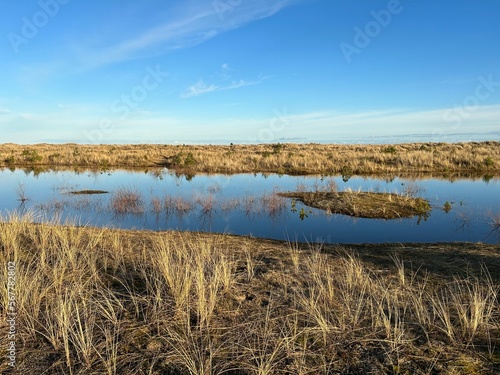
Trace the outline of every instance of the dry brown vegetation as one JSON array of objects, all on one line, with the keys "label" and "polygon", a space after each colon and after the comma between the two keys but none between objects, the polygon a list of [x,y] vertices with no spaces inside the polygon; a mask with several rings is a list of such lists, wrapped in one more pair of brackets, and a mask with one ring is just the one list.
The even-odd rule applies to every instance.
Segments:
[{"label": "dry brown vegetation", "polygon": [[0,144],[0,167],[81,167],[107,169],[116,168],[151,167],[161,165],[180,171],[216,173],[267,172],[298,174],[324,173],[350,175],[389,172],[406,173],[410,172],[475,173],[497,174],[500,170],[500,142],[492,142],[450,143],[420,143],[389,145],[337,145],[303,144],[233,145],[229,146],[195,145],[78,145],[74,144],[56,145],[47,144],[31,145]]},{"label": "dry brown vegetation", "polygon": [[[500,370],[500,337],[498,293],[500,282],[500,246],[473,244],[333,246],[305,245],[224,235],[170,232],[128,231],[57,225],[53,223],[32,224],[34,217],[13,216],[0,220],[0,279],[7,280],[7,261],[15,261],[17,325],[17,374],[331,374],[335,373],[444,374],[495,374]],[[7,332],[6,307],[8,298],[6,284],[2,283],[0,290],[0,332]],[[7,334],[0,334],[0,347],[6,348]],[[0,373],[9,370],[4,360],[0,365]]]},{"label": "dry brown vegetation", "polygon": [[340,192],[296,192],[280,193],[281,196],[297,199],[308,206],[321,209],[333,214],[342,214],[355,217],[372,218],[392,219],[415,216],[417,215],[424,216],[430,212],[431,208],[428,201],[422,198],[408,196],[402,194],[366,192],[348,190]]},{"label": "dry brown vegetation", "polygon": [[110,202],[110,207],[113,212],[117,215],[125,215],[130,214],[139,215],[145,213],[144,202],[139,192],[135,190],[124,188],[116,191],[113,195]]},{"label": "dry brown vegetation", "polygon": [[[60,213],[66,208],[82,211],[90,211],[100,213],[112,213],[117,216],[133,215],[138,216],[153,213],[159,219],[161,215],[167,218],[174,216],[181,218],[196,211],[202,216],[210,216],[223,213],[227,214],[238,209],[248,216],[266,215],[273,219],[281,219],[290,206],[290,201],[279,195],[278,189],[258,195],[252,195],[235,198],[227,198],[220,194],[210,193],[206,194],[198,192],[188,196],[175,196],[168,194],[161,196],[154,195],[148,199],[135,188],[120,188],[112,192],[93,190],[69,191],[68,196],[64,196],[59,199],[51,199],[47,202],[35,205],[34,208],[47,216]],[[90,196],[110,194],[109,203],[89,198]],[[214,191],[212,185],[206,190]],[[68,199],[72,196],[79,197],[76,199]]]}]

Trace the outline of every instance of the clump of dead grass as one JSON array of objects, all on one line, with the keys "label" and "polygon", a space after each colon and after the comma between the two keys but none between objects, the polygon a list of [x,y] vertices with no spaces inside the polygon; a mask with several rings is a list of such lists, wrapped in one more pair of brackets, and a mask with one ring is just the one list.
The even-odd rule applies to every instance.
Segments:
[{"label": "clump of dead grass", "polygon": [[145,212],[144,202],[139,192],[135,190],[127,188],[123,188],[116,191],[113,195],[110,201],[110,207],[113,212],[118,215],[128,215],[126,214],[140,215]]}]

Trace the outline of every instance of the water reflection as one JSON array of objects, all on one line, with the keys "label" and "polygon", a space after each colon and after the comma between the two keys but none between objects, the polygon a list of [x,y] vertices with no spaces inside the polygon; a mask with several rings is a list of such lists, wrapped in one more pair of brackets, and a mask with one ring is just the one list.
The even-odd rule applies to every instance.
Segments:
[{"label": "water reflection", "polygon": [[[498,197],[500,182],[498,178],[481,176],[471,179],[403,178],[395,176],[360,177],[356,176],[294,176],[271,174],[209,175],[180,175],[161,168],[135,171],[115,170],[81,170],[69,171],[11,170],[5,169],[0,172],[0,212],[16,210],[20,212],[35,209],[49,216],[77,219],[90,225],[160,230],[173,229],[225,232],[281,239],[296,235],[300,240],[349,243],[372,242],[413,242],[470,241],[499,242],[500,203]],[[388,192],[414,196],[421,196],[429,200],[433,208],[432,216],[393,220],[358,219],[334,214],[308,207],[296,200],[279,196],[278,192],[295,191],[341,191],[348,189],[359,191]],[[102,190],[110,193],[96,195],[70,194],[82,190]]]},{"label": "water reflection", "polygon": [[[27,175],[39,176],[45,174],[51,174],[55,172],[70,172],[78,175],[83,173],[96,176],[106,174],[110,175],[114,173],[124,171],[142,173],[149,175],[154,178],[161,180],[174,176],[179,179],[183,179],[187,181],[191,181],[197,176],[203,176],[207,174],[198,174],[182,172],[155,167],[121,168],[117,169],[107,166],[97,166],[94,168],[74,166],[70,167],[64,166],[39,166],[19,167],[12,166],[8,167],[0,167],[0,173],[5,171],[16,172],[21,171]],[[397,179],[402,180],[415,181],[432,179],[453,182],[462,180],[481,181],[487,183],[491,181],[494,182],[500,180],[500,174],[494,171],[485,172],[477,171],[441,171],[435,172],[429,171],[413,172],[398,171],[400,172],[367,173],[360,175],[354,175],[354,173],[347,165],[340,177],[346,178],[346,182],[353,177],[357,177],[381,180],[390,183]],[[267,173],[268,172],[257,173],[253,173],[254,177],[261,177],[265,179],[270,176],[283,176],[283,174]],[[322,175],[301,176],[297,177],[312,177],[320,179],[336,176],[329,174]],[[218,174],[212,174],[214,177]]]},{"label": "water reflection", "polygon": [[500,242],[500,212],[496,211],[498,212],[495,213],[491,211],[488,214],[488,215],[490,219],[489,221],[489,225],[491,229],[487,236],[487,238],[491,236],[496,242]]}]

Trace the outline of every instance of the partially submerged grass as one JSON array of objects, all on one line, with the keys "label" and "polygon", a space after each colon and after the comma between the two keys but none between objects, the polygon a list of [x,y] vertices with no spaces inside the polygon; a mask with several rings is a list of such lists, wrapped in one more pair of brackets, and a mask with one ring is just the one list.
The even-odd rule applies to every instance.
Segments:
[{"label": "partially submerged grass", "polygon": [[496,236],[500,241],[500,213],[494,213],[490,212],[489,217],[490,215],[490,225],[491,229],[488,235],[492,235]]},{"label": "partially submerged grass", "polygon": [[392,219],[405,217],[409,217],[417,215],[422,216],[428,215],[431,209],[428,201],[422,198],[405,195],[389,193],[359,192],[349,190],[340,192],[296,192],[280,193],[282,196],[296,199],[311,207],[321,209],[333,214],[342,214],[356,217]]},{"label": "partially submerged grass", "polygon": [[[500,254],[498,246],[474,244],[347,246],[302,245],[232,236],[171,232],[128,231],[55,225],[50,223],[31,224],[36,218],[12,216],[0,222],[0,264],[15,261],[17,325],[17,372],[35,374],[221,374],[269,374],[396,373],[495,374],[500,370],[500,341],[498,293],[500,282]],[[0,332],[7,332],[6,308],[8,299],[6,284],[0,285]],[[7,334],[0,334],[0,347],[7,348]],[[7,280],[7,267],[1,267],[1,280]],[[7,361],[0,363],[0,373],[8,371]]]},{"label": "partially submerged grass", "polygon": [[117,215],[125,215],[129,214],[138,215],[145,213],[144,203],[143,199],[141,195],[138,191],[132,189],[124,188],[116,191],[113,195],[110,202],[110,207],[113,212]]}]

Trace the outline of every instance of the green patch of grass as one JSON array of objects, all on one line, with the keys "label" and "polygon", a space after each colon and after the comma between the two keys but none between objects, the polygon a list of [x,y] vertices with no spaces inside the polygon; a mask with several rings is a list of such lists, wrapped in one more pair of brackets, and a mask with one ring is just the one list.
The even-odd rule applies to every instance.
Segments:
[{"label": "green patch of grass", "polygon": [[186,156],[184,160],[184,166],[192,166],[197,164],[197,162],[192,153],[190,151]]},{"label": "green patch of grass", "polygon": [[444,205],[443,204],[443,209],[447,214],[452,208],[452,206],[450,202],[446,201]]},{"label": "green patch of grass", "polygon": [[187,153],[180,152],[171,156],[165,157],[163,161],[159,164],[168,168],[190,168],[198,164],[198,162],[191,151]]},{"label": "green patch of grass", "polygon": [[22,155],[24,159],[25,162],[33,163],[38,162],[42,160],[42,158],[38,153],[36,150],[24,149],[22,153]]},{"label": "green patch of grass", "polygon": [[273,151],[274,154],[278,154],[283,150],[284,146],[283,144],[279,143],[272,145]]},{"label": "green patch of grass", "polygon": [[342,178],[343,181],[346,182],[351,178],[354,172],[353,171],[351,167],[347,165],[343,165],[340,171]]},{"label": "green patch of grass", "polygon": [[389,147],[385,147],[382,151],[383,153],[396,154],[397,152],[397,148],[396,150],[395,146],[387,146]]}]

